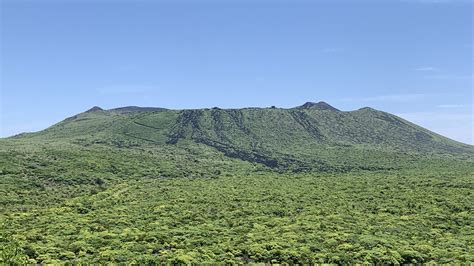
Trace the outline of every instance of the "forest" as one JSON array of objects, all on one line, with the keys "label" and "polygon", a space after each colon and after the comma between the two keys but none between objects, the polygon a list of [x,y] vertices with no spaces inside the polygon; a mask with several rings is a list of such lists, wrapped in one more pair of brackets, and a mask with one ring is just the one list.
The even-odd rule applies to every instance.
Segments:
[{"label": "forest", "polygon": [[107,110],[97,107],[68,118],[42,131],[0,139],[0,264],[107,264],[194,264],[211,263],[246,264],[308,264],[321,263],[352,264],[465,263],[474,261],[474,234],[472,209],[474,181],[473,147],[443,137],[390,114],[366,107],[346,113],[321,102],[309,103],[290,109],[272,108],[172,110],[153,108],[127,107]]}]

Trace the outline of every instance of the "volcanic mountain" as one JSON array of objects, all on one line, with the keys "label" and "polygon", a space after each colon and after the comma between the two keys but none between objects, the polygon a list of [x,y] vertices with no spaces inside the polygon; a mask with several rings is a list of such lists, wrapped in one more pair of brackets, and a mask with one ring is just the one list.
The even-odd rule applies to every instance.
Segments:
[{"label": "volcanic mountain", "polygon": [[168,147],[171,153],[177,150],[186,151],[193,149],[195,157],[199,157],[205,153],[212,153],[281,170],[304,171],[344,171],[355,169],[397,168],[412,157],[427,156],[456,156],[464,157],[474,155],[474,148],[439,135],[405,120],[392,114],[366,107],[353,111],[341,111],[324,102],[308,102],[300,106],[292,108],[258,108],[222,109],[217,107],[202,109],[172,110],[160,108],[130,106],[106,110],[96,106],[83,113],[78,114],[37,133],[22,134],[9,139],[20,141],[61,142],[90,147],[100,145],[121,148],[139,148]]}]

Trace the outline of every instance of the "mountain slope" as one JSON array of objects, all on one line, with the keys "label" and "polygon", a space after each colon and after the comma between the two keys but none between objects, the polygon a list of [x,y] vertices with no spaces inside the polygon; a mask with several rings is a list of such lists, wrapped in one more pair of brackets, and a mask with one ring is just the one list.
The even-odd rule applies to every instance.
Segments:
[{"label": "mountain slope", "polygon": [[355,111],[343,112],[323,102],[315,103],[308,102],[298,107],[288,109],[274,108],[213,109],[170,110],[159,108],[126,107],[106,110],[96,107],[67,119],[41,132],[23,135],[16,137],[23,139],[36,139],[54,141],[62,140],[83,145],[103,144],[121,147],[138,146],[163,146],[172,145],[179,147],[186,145],[197,145],[210,147],[228,157],[262,164],[268,167],[297,171],[316,170],[350,170],[356,168],[396,168],[398,163],[403,163],[404,154],[412,154],[416,156],[439,155],[470,156],[474,155],[474,147],[456,142],[427,130],[391,114],[369,108],[362,108]]}]

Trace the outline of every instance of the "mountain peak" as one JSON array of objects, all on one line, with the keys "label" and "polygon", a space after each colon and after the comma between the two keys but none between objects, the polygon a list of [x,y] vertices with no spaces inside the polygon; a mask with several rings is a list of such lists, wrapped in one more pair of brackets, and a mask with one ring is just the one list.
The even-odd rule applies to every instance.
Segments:
[{"label": "mountain peak", "polygon": [[103,109],[97,106],[95,106],[90,109],[85,112],[87,113],[94,112],[103,111]]},{"label": "mountain peak", "polygon": [[324,110],[337,111],[341,111],[336,108],[323,101],[321,101],[316,103],[314,102],[307,102],[304,104],[296,108],[301,109],[311,109]]},{"label": "mountain peak", "polygon": [[356,111],[378,111],[370,107],[363,107],[361,108],[360,108]]}]

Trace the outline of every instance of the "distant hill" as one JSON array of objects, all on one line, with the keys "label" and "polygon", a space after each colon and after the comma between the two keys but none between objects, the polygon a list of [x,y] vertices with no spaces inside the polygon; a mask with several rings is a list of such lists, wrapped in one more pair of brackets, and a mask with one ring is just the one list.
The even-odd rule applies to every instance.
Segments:
[{"label": "distant hill", "polygon": [[367,107],[352,111],[341,111],[324,102],[308,102],[298,107],[286,109],[273,107],[265,108],[222,109],[216,107],[208,109],[170,110],[162,108],[142,107],[131,106],[106,110],[96,107],[67,119],[45,130],[35,133],[23,134],[13,139],[40,141],[62,141],[83,145],[101,144],[119,147],[162,146],[174,146],[179,149],[188,146],[201,147],[205,146],[224,156],[283,170],[304,171],[318,170],[325,171],[345,171],[357,168],[367,169],[392,168],[405,161],[407,153],[413,156],[449,155],[454,156],[472,156],[474,152],[473,146],[460,143],[439,135],[394,115]]}]

